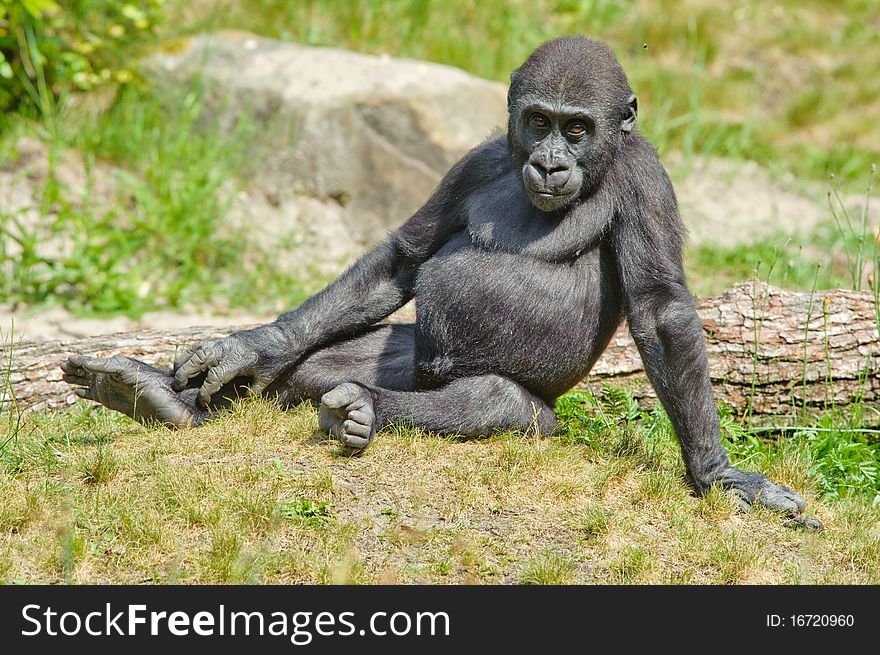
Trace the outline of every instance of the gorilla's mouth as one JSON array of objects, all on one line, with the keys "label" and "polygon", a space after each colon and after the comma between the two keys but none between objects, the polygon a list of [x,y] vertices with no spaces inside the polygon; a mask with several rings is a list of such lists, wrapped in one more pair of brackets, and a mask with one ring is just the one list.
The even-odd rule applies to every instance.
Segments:
[{"label": "gorilla's mouth", "polygon": [[532,204],[537,208],[543,211],[548,212],[561,209],[569,204],[575,199],[577,195],[576,191],[566,190],[561,190],[553,191],[546,189],[534,189],[527,186],[526,190]]},{"label": "gorilla's mouth", "polygon": [[531,203],[540,210],[546,212],[552,212],[565,208],[577,199],[583,176],[580,170],[576,166],[563,182],[557,185],[550,184],[545,171],[542,175],[533,164],[527,163],[522,170],[522,181]]}]

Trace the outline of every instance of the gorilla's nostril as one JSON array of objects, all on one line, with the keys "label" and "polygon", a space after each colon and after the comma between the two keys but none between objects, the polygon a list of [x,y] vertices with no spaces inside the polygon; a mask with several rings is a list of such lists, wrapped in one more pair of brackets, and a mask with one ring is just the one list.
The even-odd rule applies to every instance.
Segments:
[{"label": "gorilla's nostril", "polygon": [[548,187],[559,188],[563,187],[570,179],[572,172],[571,168],[564,167],[555,169],[549,171],[545,179]]},{"label": "gorilla's nostril", "polygon": [[531,163],[531,166],[538,174],[541,178],[545,178],[548,174],[548,170],[541,165],[537,163]]},{"label": "gorilla's nostril", "polygon": [[524,172],[528,183],[536,187],[544,186],[546,183],[546,172],[544,168],[539,165],[532,164],[527,166]]}]

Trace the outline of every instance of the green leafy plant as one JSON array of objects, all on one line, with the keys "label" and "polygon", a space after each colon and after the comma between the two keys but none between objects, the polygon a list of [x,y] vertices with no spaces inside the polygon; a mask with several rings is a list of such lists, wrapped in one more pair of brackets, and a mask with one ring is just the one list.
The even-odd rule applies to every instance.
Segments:
[{"label": "green leafy plant", "polygon": [[137,2],[124,0],[0,0],[0,103],[0,110],[18,109],[25,111],[32,109],[43,115],[53,112],[58,99],[71,92],[89,90],[108,83],[126,84],[136,78],[128,63],[141,46],[154,40],[154,28],[164,20],[164,0],[141,0]]},{"label": "green leafy plant", "polygon": [[302,497],[297,497],[289,501],[284,502],[279,505],[279,514],[283,517],[287,518],[298,519],[302,524],[314,527],[322,526],[330,522],[332,515],[332,511],[328,502],[324,501],[315,501]]},{"label": "green leafy plant", "polygon": [[[99,117],[77,123],[78,133],[70,137],[88,153],[126,162],[127,168],[118,168],[113,175],[113,197],[97,196],[88,182],[84,192],[60,181],[49,166],[49,178],[35,202],[52,237],[66,243],[61,251],[47,253],[40,241],[47,235],[23,215],[0,211],[0,293],[11,302],[31,304],[54,302],[79,311],[136,315],[155,309],[181,306],[196,297],[202,299],[231,279],[240,280],[242,249],[238,232],[218,226],[235,189],[233,170],[248,138],[245,124],[225,134],[204,115],[202,98],[195,92],[162,101],[132,88],[122,92],[111,110]],[[86,174],[91,177],[89,158],[85,158]]]}]

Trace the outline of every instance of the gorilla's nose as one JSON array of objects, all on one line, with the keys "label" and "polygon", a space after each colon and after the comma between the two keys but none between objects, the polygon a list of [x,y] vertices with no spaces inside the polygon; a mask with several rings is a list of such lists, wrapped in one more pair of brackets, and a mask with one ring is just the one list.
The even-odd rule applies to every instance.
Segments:
[{"label": "gorilla's nose", "polygon": [[572,172],[571,166],[556,166],[548,167],[534,161],[530,165],[529,175],[537,185],[545,188],[552,193],[561,190],[570,179]]}]

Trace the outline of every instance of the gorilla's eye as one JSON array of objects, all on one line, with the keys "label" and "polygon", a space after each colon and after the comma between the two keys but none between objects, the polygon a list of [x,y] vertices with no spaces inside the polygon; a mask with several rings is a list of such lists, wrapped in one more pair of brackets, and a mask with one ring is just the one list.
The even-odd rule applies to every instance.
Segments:
[{"label": "gorilla's eye", "polygon": [[567,129],[567,133],[571,136],[576,137],[580,137],[584,135],[587,131],[586,125],[582,122],[578,121],[574,121],[568,125]]},{"label": "gorilla's eye", "polygon": [[550,123],[546,116],[539,113],[535,113],[530,117],[529,121],[532,127],[542,130],[549,129]]}]

